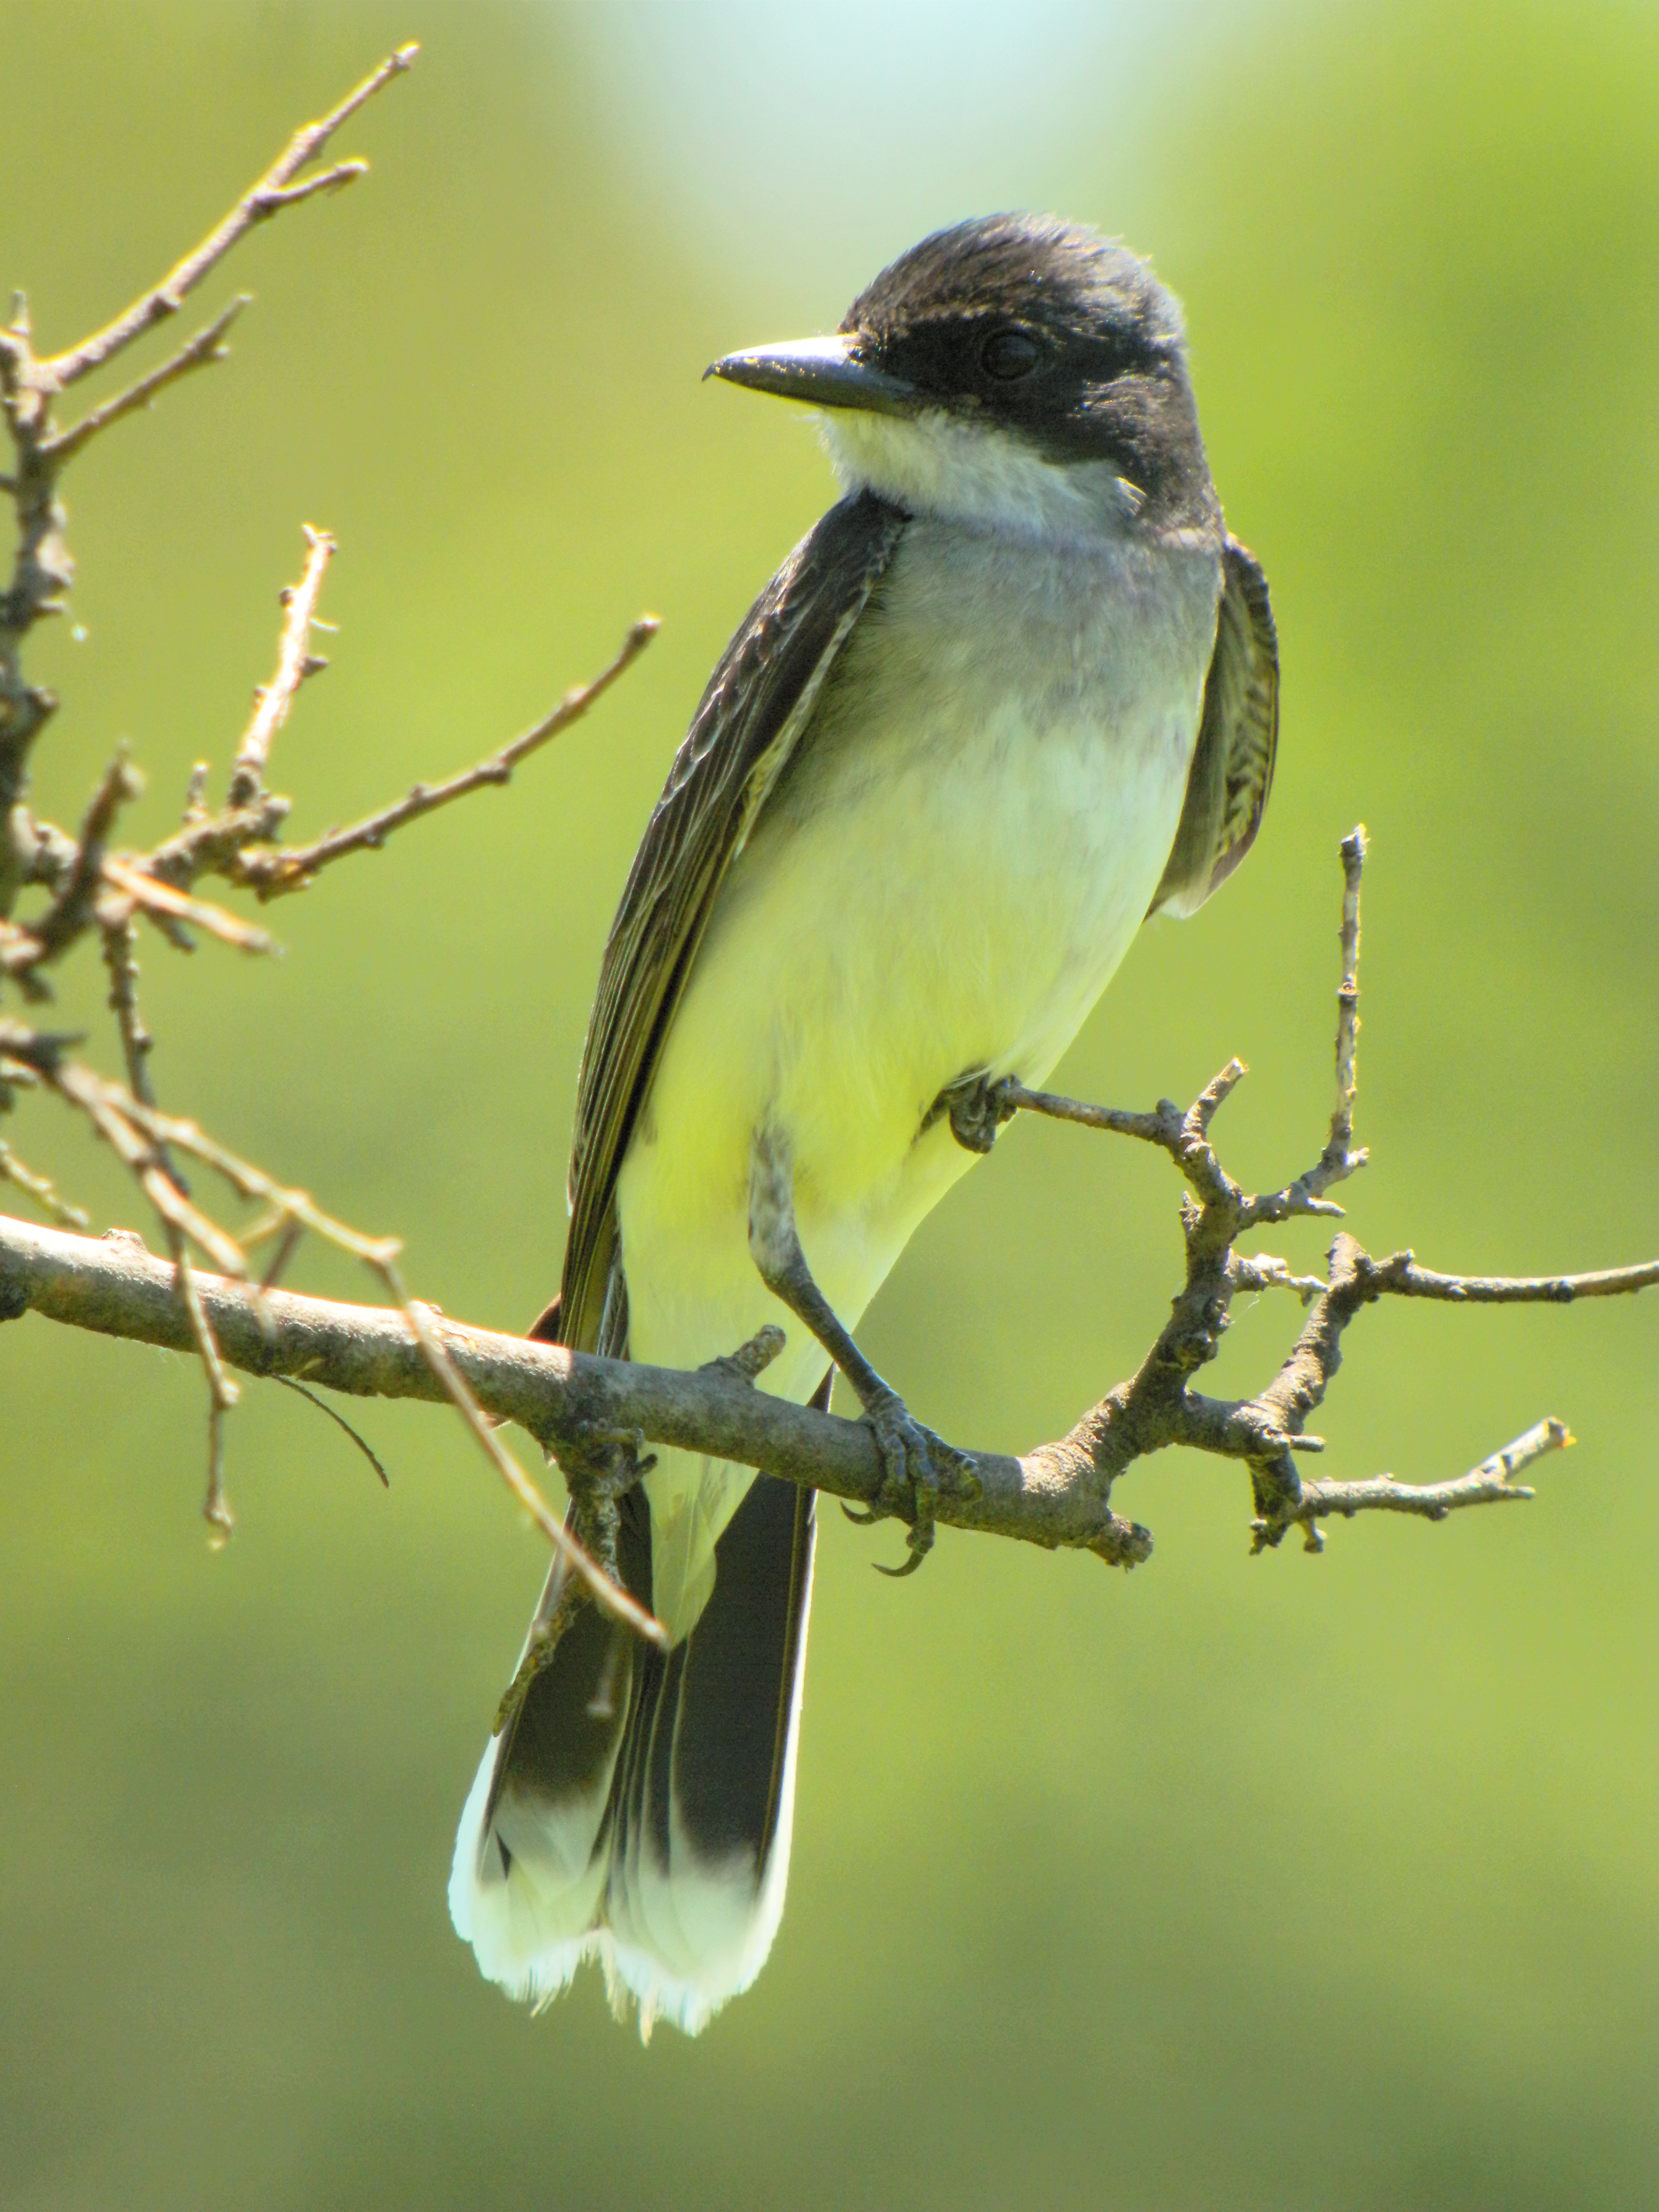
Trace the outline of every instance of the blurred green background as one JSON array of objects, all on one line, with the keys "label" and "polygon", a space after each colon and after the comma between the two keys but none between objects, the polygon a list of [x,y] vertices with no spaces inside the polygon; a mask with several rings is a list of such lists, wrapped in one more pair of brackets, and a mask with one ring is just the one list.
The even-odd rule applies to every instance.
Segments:
[{"label": "blurred green background", "polygon": [[[1271,577],[1285,670],[1279,786],[1252,861],[1194,923],[1146,933],[1060,1076],[1124,1104],[1188,1095],[1234,1050],[1254,1068],[1222,1126],[1237,1172],[1278,1182],[1312,1157],[1328,1111],[1339,835],[1370,824],[1357,1232],[1448,1267],[1542,1269],[1634,1260],[1657,1245],[1659,21],[1651,6],[842,7],[510,5],[507,0],[64,0],[6,14],[0,281],[27,285],[43,345],[81,337],[198,237],[286,137],[404,36],[422,61],[343,134],[373,176],[262,231],[204,298],[254,289],[233,361],[100,443],[70,477],[75,616],[30,650],[64,704],[38,757],[41,805],[68,821],[121,733],[151,777],[132,834],[161,834],[199,756],[224,771],[312,520],[340,537],[323,609],[342,629],[274,756],[306,834],[492,747],[601,662],[643,606],[665,628],[627,684],[534,768],[272,910],[283,961],[144,952],[161,1095],[363,1227],[403,1232],[416,1291],[479,1323],[522,1327],[556,1281],[574,1066],[604,929],[662,770],[729,627],[830,490],[810,428],[785,409],[697,382],[716,351],[832,325],[857,285],[933,223],[998,205],[1056,205],[1150,250],[1188,307],[1202,419],[1231,521]],[[537,2021],[479,1980],[443,1904],[453,1825],[543,1565],[472,1446],[431,1408],[362,1407],[391,1490],[303,1403],[252,1383],[229,1435],[237,1540],[210,1557],[198,1521],[203,1394],[187,1361],[24,1322],[0,1332],[7,1460],[0,1490],[0,2198],[9,2207],[618,2206],[1631,2207],[1659,2200],[1659,1668],[1655,1655],[1659,1309],[1636,1302],[1539,1312],[1370,1314],[1324,1415],[1333,1473],[1451,1476],[1548,1411],[1582,1439],[1514,1514],[1335,1527],[1325,1557],[1247,1558],[1245,1485],[1214,1462],[1139,1468],[1119,1498],[1158,1538],[1136,1575],[946,1534],[926,1574],[895,1590],[868,1571],[898,1542],[824,1516],[788,1911],[766,1973],[697,2043],[615,2029],[592,1978]],[[919,1236],[869,1319],[866,1346],[921,1415],[960,1439],[1016,1448],[1060,1430],[1146,1347],[1176,1280],[1176,1186],[1160,1160],[1023,1125]],[[98,1219],[147,1224],[106,1159],[36,1105],[14,1134]],[[1295,1328],[1292,1306],[1240,1308],[1217,1383],[1255,1388]],[[100,1025],[101,974],[86,954],[62,979],[64,1015]],[[297,1285],[366,1295],[345,1266],[306,1252]],[[1303,1224],[1268,1244],[1311,1265],[1325,1240]]]}]

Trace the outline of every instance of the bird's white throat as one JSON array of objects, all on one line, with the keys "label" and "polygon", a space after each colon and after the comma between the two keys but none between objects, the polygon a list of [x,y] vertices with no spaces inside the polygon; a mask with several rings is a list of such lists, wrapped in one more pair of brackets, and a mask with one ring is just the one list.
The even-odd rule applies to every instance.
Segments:
[{"label": "bird's white throat", "polygon": [[856,409],[836,409],[820,415],[820,436],[844,493],[866,489],[911,513],[975,528],[1060,544],[1113,539],[1128,529],[1144,502],[1143,494],[1109,462],[1058,463],[1046,459],[1015,432],[931,409],[915,416],[896,416]]}]

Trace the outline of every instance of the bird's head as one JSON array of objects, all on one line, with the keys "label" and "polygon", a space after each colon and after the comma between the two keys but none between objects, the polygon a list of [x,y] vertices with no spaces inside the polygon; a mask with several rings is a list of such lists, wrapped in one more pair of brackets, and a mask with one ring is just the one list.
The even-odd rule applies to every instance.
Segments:
[{"label": "bird's head", "polygon": [[988,526],[1062,534],[1209,523],[1215,511],[1187,373],[1180,310],[1143,261],[1087,229],[1048,218],[1006,214],[960,224],[931,236],[891,264],[857,297],[835,335],[739,351],[713,364],[709,374],[818,408],[832,461],[848,488],[867,486],[908,510]]}]

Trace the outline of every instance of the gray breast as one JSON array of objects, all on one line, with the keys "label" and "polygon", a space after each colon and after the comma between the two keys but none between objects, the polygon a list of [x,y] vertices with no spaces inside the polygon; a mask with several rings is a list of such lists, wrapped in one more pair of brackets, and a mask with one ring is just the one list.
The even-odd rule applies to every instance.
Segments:
[{"label": "gray breast", "polygon": [[1206,534],[1160,541],[1131,537],[1063,547],[920,519],[910,523],[888,574],[860,618],[831,676],[809,732],[769,804],[798,818],[835,798],[846,804],[872,779],[892,773],[896,753],[952,756],[987,738],[994,744],[1091,724],[1108,742],[1164,744],[1173,719],[1189,757],[1214,635],[1220,554]]}]

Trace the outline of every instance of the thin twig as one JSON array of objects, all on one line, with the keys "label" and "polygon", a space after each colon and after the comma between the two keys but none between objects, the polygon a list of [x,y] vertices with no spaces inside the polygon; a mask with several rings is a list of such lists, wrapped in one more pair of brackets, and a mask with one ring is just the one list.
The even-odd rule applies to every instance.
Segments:
[{"label": "thin twig", "polygon": [[88,1224],[88,1217],[83,1209],[63,1199],[50,1179],[31,1171],[5,1144],[0,1140],[0,1182],[8,1182],[24,1192],[55,1221],[65,1228],[84,1230]]},{"label": "thin twig", "polygon": [[342,161],[295,185],[261,193],[255,220],[267,218],[284,208],[319,194],[332,192],[368,172],[369,163],[357,156]]},{"label": "thin twig", "polygon": [[43,440],[39,449],[43,459],[60,467],[76,456],[100,432],[130,414],[149,405],[161,391],[189,374],[228,357],[230,349],[224,341],[227,331],[252,299],[249,294],[238,295],[210,323],[202,328],[174,356],[66,429]]},{"label": "thin twig", "polygon": [[579,719],[631,666],[660,626],[656,617],[647,615],[634,623],[612,662],[587,684],[572,689],[550,714],[492,757],[438,785],[416,785],[403,799],[350,828],[330,833],[309,846],[243,854],[235,866],[234,879],[254,889],[262,900],[302,888],[322,867],[355,851],[378,850],[390,835],[407,823],[486,785],[506,785],[514,769],[526,757]]},{"label": "thin twig", "polygon": [[269,955],[278,948],[270,934],[211,902],[198,899],[149,875],[125,857],[108,856],[102,864],[103,879],[115,890],[152,919],[161,918],[196,927],[232,947],[253,955]]},{"label": "thin twig", "polygon": [[1563,1422],[1547,1417],[1460,1479],[1426,1486],[1405,1486],[1387,1474],[1363,1482],[1304,1480],[1301,1500],[1289,1519],[1304,1524],[1333,1514],[1350,1518],[1362,1510],[1382,1510],[1440,1521],[1455,1510],[1475,1505],[1532,1498],[1534,1491],[1511,1480],[1513,1475],[1553,1450],[1570,1446],[1574,1440]]},{"label": "thin twig", "polygon": [[341,1429],[371,1465],[383,1486],[389,1489],[389,1477],[383,1463],[367,1441],[338,1412],[292,1376],[273,1375],[267,1379],[296,1394]]},{"label": "thin twig", "polygon": [[1569,1304],[1579,1298],[1618,1296],[1659,1283],[1659,1259],[1627,1267],[1571,1274],[1524,1278],[1488,1277],[1443,1274],[1419,1267],[1408,1251],[1376,1264],[1377,1289],[1388,1294],[1462,1304]]},{"label": "thin twig", "polygon": [[137,1003],[137,933],[130,916],[106,921],[101,930],[105,961],[111,981],[109,1006],[116,1016],[126,1067],[128,1087],[135,1097],[149,1106],[155,1103],[148,1070],[148,1060],[154,1042],[143,1024]]},{"label": "thin twig", "polygon": [[1359,896],[1367,842],[1364,824],[1358,825],[1342,842],[1340,849],[1345,876],[1340,933],[1343,978],[1337,992],[1339,1009],[1335,1058],[1336,1094],[1327,1143],[1318,1164],[1299,1180],[1310,1196],[1319,1199],[1332,1183],[1345,1179],[1367,1162],[1368,1153],[1352,1150],[1353,1107],[1357,1091],[1357,1047],[1358,1030]]},{"label": "thin twig", "polygon": [[220,874],[239,881],[242,855],[248,846],[264,844],[277,834],[289,810],[289,799],[267,794],[246,808],[222,810],[191,819],[170,838],[137,860],[145,876],[183,890],[205,875]]},{"label": "thin twig", "polygon": [[187,1238],[230,1276],[246,1277],[246,1260],[235,1241],[185,1198],[161,1166],[158,1142],[180,1142],[179,1133],[191,1127],[156,1114],[123,1090],[74,1063],[58,1060],[43,1072],[49,1086],[84,1114],[139,1182],[169,1233]]},{"label": "thin twig", "polygon": [[428,1309],[406,1294],[390,1256],[374,1264],[415,1335],[429,1367],[513,1495],[569,1569],[580,1577],[599,1608],[662,1650],[668,1649],[669,1636],[660,1622],[610,1577],[564,1526],[489,1425],[433,1328]]},{"label": "thin twig", "polygon": [[1047,1091],[1032,1090],[1012,1081],[1000,1087],[1007,1103],[1016,1109],[1106,1133],[1125,1135],[1152,1144],[1174,1154],[1179,1142],[1182,1116],[1170,1101],[1162,1101],[1152,1112],[1139,1112],[1100,1106]]},{"label": "thin twig", "polygon": [[181,1232],[171,1219],[163,1218],[179,1293],[188,1316],[195,1346],[204,1368],[209,1393],[208,1480],[201,1514],[209,1525],[212,1547],[221,1549],[234,1531],[234,1519],[226,1498],[223,1479],[223,1417],[238,1401],[240,1390],[226,1371]]},{"label": "thin twig", "polygon": [[[101,916],[100,927],[103,955],[111,985],[108,1003],[116,1018],[127,1073],[128,1087],[135,1098],[149,1107],[155,1104],[148,1065],[154,1042],[142,1018],[137,1000],[137,933],[129,912]],[[162,1146],[155,1146],[157,1164],[182,1196],[189,1196],[189,1187]]]},{"label": "thin twig", "polygon": [[316,157],[338,127],[386,84],[410,67],[419,48],[411,42],[392,54],[325,117],[297,131],[276,161],[245,194],[222,222],[154,287],[104,328],[71,349],[40,364],[56,390],[65,389],[114,356],[153,325],[177,313],[184,300],[253,225],[319,189],[332,189],[350,180],[365,165],[349,163],[292,192],[287,189],[301,168]]},{"label": "thin twig", "polygon": [[[204,1135],[195,1122],[161,1114],[121,1087],[55,1054],[45,1054],[38,1071],[46,1083],[84,1112],[137,1176],[161,1218],[187,1306],[190,1300],[193,1340],[209,1373],[211,1393],[210,1505],[223,1508],[222,1481],[212,1470],[221,1466],[219,1417],[235,1399],[223,1396],[217,1346],[186,1266],[185,1239],[208,1252],[230,1275],[246,1280],[249,1271],[244,1249],[181,1195],[161,1169],[161,1147],[169,1146],[197,1158],[224,1177],[242,1197],[265,1200],[278,1221],[307,1227],[370,1267],[396,1300],[428,1365],[520,1504],[603,1608],[650,1640],[666,1643],[661,1626],[607,1576],[556,1516],[489,1425],[434,1331],[428,1310],[408,1297],[397,1271],[398,1240],[367,1237],[326,1215],[304,1192],[285,1188]],[[262,1340],[270,1345],[275,1324],[262,1288],[252,1291]]]},{"label": "thin twig", "polygon": [[277,667],[271,683],[257,695],[256,708],[234,760],[227,799],[227,805],[234,809],[249,807],[262,795],[264,774],[270,743],[283,723],[301,682],[326,665],[310,652],[310,629],[325,570],[336,549],[333,537],[307,524],[301,526],[309,551],[300,584],[282,594],[286,614],[279,644]]},{"label": "thin twig", "polygon": [[[125,1118],[153,1143],[171,1146],[195,1158],[224,1178],[246,1200],[262,1200],[372,1267],[387,1253],[394,1255],[400,1248],[398,1240],[370,1237],[330,1216],[300,1189],[283,1185],[206,1136],[192,1120],[167,1115],[134,1098],[121,1088],[82,1067],[72,1071],[81,1092],[96,1097],[110,1110]],[[246,1262],[239,1250],[240,1265],[228,1272],[246,1274]]]},{"label": "thin twig", "polygon": [[[303,1225],[296,1219],[289,1218],[281,1221],[276,1229],[276,1248],[260,1278],[259,1289],[266,1292],[274,1288],[304,1233]],[[252,1231],[245,1231],[240,1240],[246,1250],[256,1242]]]},{"label": "thin twig", "polygon": [[1264,1255],[1246,1255],[1234,1254],[1229,1276],[1235,1291],[1249,1293],[1272,1288],[1287,1288],[1300,1296],[1305,1303],[1318,1296],[1326,1288],[1323,1279],[1316,1276],[1297,1275],[1291,1272],[1285,1260]]},{"label": "thin twig", "polygon": [[125,746],[121,746],[104,775],[83,817],[72,863],[65,880],[45,913],[20,936],[8,933],[9,941],[0,951],[0,972],[19,975],[59,956],[91,922],[93,903],[105,860],[104,848],[122,805],[142,791],[142,781],[128,761]]}]

